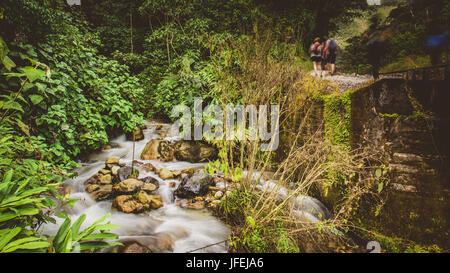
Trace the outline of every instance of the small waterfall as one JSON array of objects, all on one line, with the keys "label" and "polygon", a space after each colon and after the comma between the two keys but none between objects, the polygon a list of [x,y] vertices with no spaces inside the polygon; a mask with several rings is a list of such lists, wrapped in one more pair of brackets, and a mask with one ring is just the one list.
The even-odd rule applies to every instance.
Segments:
[{"label": "small waterfall", "polygon": [[[130,166],[133,160],[132,155],[133,142],[126,139],[125,134],[110,141],[112,148],[92,153],[88,158],[86,162],[82,162],[77,177],[66,181],[66,186],[70,188],[71,198],[80,199],[73,208],[66,208],[73,221],[83,213],[87,216],[82,228],[86,228],[107,213],[112,212],[111,217],[107,220],[122,227],[111,231],[119,235],[119,240],[134,240],[144,245],[153,244],[158,244],[158,238],[164,238],[170,244],[169,248],[159,250],[163,252],[172,252],[181,253],[190,251],[226,240],[230,233],[229,228],[213,216],[206,210],[187,210],[177,206],[174,191],[182,181],[175,179],[162,180],[154,171],[147,171],[138,165],[134,167],[139,170],[139,179],[152,177],[159,181],[159,186],[157,194],[161,195],[164,206],[145,214],[128,214],[116,211],[111,211],[112,200],[98,202],[92,199],[90,194],[86,192],[84,182],[105,166],[105,160],[109,158],[120,158],[120,163]],[[149,141],[160,137],[156,128],[169,134],[163,138],[168,141],[173,141],[177,139],[170,135],[170,124],[164,124],[148,121],[146,125],[147,129],[143,130],[144,139],[135,143],[135,160],[145,163],[150,163],[157,169],[166,168],[172,171],[203,167],[205,163],[193,163],[177,161],[171,162],[164,162],[157,160],[140,160],[140,155]],[[330,215],[326,207],[315,198],[301,195],[291,200],[295,214],[297,214],[300,220],[314,223],[322,219],[327,219]],[[261,190],[276,191],[279,200],[283,200],[288,196],[289,190],[278,185],[275,180],[267,180],[261,179],[257,187]],[[47,224],[42,226],[42,232],[51,235],[56,234],[58,228],[62,223],[62,219],[56,218],[57,224]],[[217,253],[226,252],[228,247],[223,243],[199,251]],[[224,182],[218,182],[215,187],[225,188]],[[171,183],[176,185],[171,187]]]},{"label": "small waterfall", "polygon": [[[180,253],[190,251],[211,244],[226,240],[230,233],[229,229],[206,210],[198,211],[185,210],[176,206],[173,194],[175,188],[170,188],[169,184],[174,181],[177,185],[181,182],[175,179],[163,180],[153,172],[149,172],[140,167],[136,166],[140,173],[138,179],[151,176],[159,181],[158,193],[162,198],[164,206],[145,215],[128,214],[114,211],[108,221],[122,227],[111,231],[120,235],[119,240],[131,238],[139,242],[148,243],[150,238],[154,238],[161,234],[171,235],[173,252]],[[82,167],[77,170],[78,176],[65,182],[71,190],[71,198],[80,199],[73,208],[66,208],[73,221],[84,213],[87,217],[82,228],[86,228],[111,210],[112,201],[105,201],[97,202],[86,192],[83,183],[90,177],[104,167],[106,159],[114,157],[119,158],[121,164],[132,165],[132,152],[133,142],[126,140],[125,134],[112,140],[113,148],[92,153],[86,162],[81,163]],[[156,126],[161,126],[168,131],[171,125],[151,122],[146,123],[147,129],[144,130],[144,139],[135,143],[135,159],[145,163],[150,163],[157,168],[166,168],[172,171],[203,167],[204,163],[193,164],[186,162],[162,162],[158,160],[140,160],[139,157],[148,141],[159,137],[155,130]],[[62,223],[62,219],[56,218],[57,224],[47,224],[42,227],[42,232],[55,235],[58,228]],[[228,247],[223,244],[202,250],[204,252],[226,252]],[[170,141],[175,139],[171,136],[164,138]]]}]

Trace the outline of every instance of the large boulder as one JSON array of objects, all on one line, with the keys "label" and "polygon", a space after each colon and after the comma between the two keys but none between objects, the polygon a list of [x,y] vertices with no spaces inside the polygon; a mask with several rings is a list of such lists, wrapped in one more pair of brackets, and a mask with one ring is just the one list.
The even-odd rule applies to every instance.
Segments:
[{"label": "large boulder", "polygon": [[158,233],[150,236],[142,236],[136,237],[132,239],[129,238],[125,239],[121,239],[118,241],[122,242],[123,246],[114,247],[109,250],[115,250],[119,253],[165,253],[173,251],[173,247],[174,239],[170,234],[166,233]]},{"label": "large boulder", "polygon": [[113,176],[119,175],[118,174],[118,172],[121,167],[119,166],[114,166],[111,168],[111,172]]},{"label": "large boulder", "polygon": [[115,166],[118,165],[120,165],[119,162],[120,159],[118,158],[108,158],[105,162],[106,169],[110,169]]},{"label": "large boulder", "polygon": [[137,196],[138,201],[144,205],[144,208],[149,209],[157,209],[163,206],[163,204],[161,200],[161,196],[159,195],[151,195],[147,193],[144,191],[140,191]]},{"label": "large boulder", "polygon": [[184,178],[175,192],[175,195],[182,198],[193,198],[199,196],[205,195],[208,191],[210,186],[214,186],[214,179],[210,175],[205,173],[203,169],[195,171],[197,172]]},{"label": "large boulder", "polygon": [[152,253],[152,250],[138,242],[137,241],[128,239],[128,240],[124,241],[126,240],[121,241],[123,245],[124,246],[121,246],[117,247],[117,252],[120,253]]},{"label": "large boulder", "polygon": [[141,154],[141,159],[144,160],[151,160],[172,161],[173,159],[173,148],[169,142],[164,140],[158,139],[154,139],[149,142],[146,145],[142,153]]},{"label": "large boulder", "polygon": [[179,200],[176,205],[179,207],[187,209],[197,210],[201,210],[205,208],[205,202],[203,201],[199,201],[184,199]]},{"label": "large boulder", "polygon": [[142,211],[144,207],[144,205],[137,200],[136,200],[130,195],[120,195],[115,198],[112,206],[118,210],[125,213],[138,213]]},{"label": "large boulder", "polygon": [[107,174],[100,177],[100,184],[111,184],[112,182],[112,176],[109,174]]},{"label": "large boulder", "polygon": [[140,191],[135,195],[120,195],[115,198],[112,206],[118,210],[125,213],[135,213],[148,212],[152,210],[157,209],[163,206],[163,202],[161,200],[161,196],[157,195],[152,195],[148,194],[144,191]]},{"label": "large boulder", "polygon": [[118,165],[119,163],[119,158],[109,158],[105,161],[105,165],[106,164]]},{"label": "large boulder", "polygon": [[100,179],[100,174],[97,173],[93,175],[88,179],[84,182],[84,185],[90,185],[99,183]]},{"label": "large boulder", "polygon": [[217,157],[218,152],[216,148],[200,142],[190,141],[186,141],[182,140],[184,141],[179,141],[175,144],[173,149],[176,160],[181,161],[185,161],[193,163],[201,162],[205,162],[213,160]]},{"label": "large boulder", "polygon": [[132,167],[128,166],[125,166],[118,169],[116,178],[117,182],[120,182],[125,180],[129,178],[133,172],[133,171]]},{"label": "large boulder", "polygon": [[[112,185],[102,185],[95,189],[91,194],[92,198],[96,200],[97,201],[101,201],[105,200],[112,199],[113,195],[112,189]],[[93,184],[92,186],[94,186]]]},{"label": "large boulder", "polygon": [[159,187],[159,181],[156,179],[150,176],[142,179],[140,180],[142,181],[146,184],[152,184],[156,186],[156,189],[160,188]]},{"label": "large boulder", "polygon": [[145,183],[141,181],[136,179],[127,179],[125,180],[120,182],[113,187],[113,190],[117,192],[130,194],[135,192],[139,190],[144,184]]},{"label": "large boulder", "polygon": [[157,171],[158,175],[162,178],[161,179],[165,180],[172,179],[175,177],[174,173],[170,171],[170,170],[166,168],[162,168]]}]

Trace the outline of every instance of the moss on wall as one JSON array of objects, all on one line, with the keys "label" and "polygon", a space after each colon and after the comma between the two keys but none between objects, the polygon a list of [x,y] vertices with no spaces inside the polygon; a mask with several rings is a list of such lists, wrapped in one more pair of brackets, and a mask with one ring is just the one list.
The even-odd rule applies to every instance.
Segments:
[{"label": "moss on wall", "polygon": [[351,96],[352,92],[349,91],[342,95],[339,94],[323,96],[324,106],[325,136],[334,144],[343,145],[349,148],[351,137],[351,106],[352,108],[351,100]]}]

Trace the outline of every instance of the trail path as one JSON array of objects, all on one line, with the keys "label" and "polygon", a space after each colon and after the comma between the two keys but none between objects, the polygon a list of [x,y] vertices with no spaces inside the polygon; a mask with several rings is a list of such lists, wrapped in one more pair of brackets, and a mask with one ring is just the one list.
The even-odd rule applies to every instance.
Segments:
[{"label": "trail path", "polygon": [[[369,75],[344,74],[340,73],[339,74],[331,75],[328,73],[324,73],[323,77],[321,79],[338,85],[340,92],[344,93],[345,92],[352,89],[365,85],[373,81],[373,76]],[[314,72],[312,70],[311,75],[314,76]]]}]

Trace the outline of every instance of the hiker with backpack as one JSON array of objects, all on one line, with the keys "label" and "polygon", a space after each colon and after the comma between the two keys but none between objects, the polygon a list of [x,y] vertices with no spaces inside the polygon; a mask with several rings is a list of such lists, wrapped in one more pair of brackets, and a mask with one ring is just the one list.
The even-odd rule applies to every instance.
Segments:
[{"label": "hiker with backpack", "polygon": [[323,53],[326,59],[327,64],[330,64],[331,68],[331,74],[334,74],[336,69],[336,64],[335,66],[337,56],[339,52],[339,47],[337,41],[333,38],[332,34],[329,39],[327,41],[325,46],[324,53]]},{"label": "hiker with backpack", "polygon": [[315,76],[319,76],[318,75],[320,71],[320,76],[322,76],[322,69],[321,65],[322,61],[322,56],[323,48],[321,43],[320,42],[320,38],[316,37],[318,38],[315,38],[314,42],[311,46],[309,51],[311,55],[311,60],[313,63]]}]

